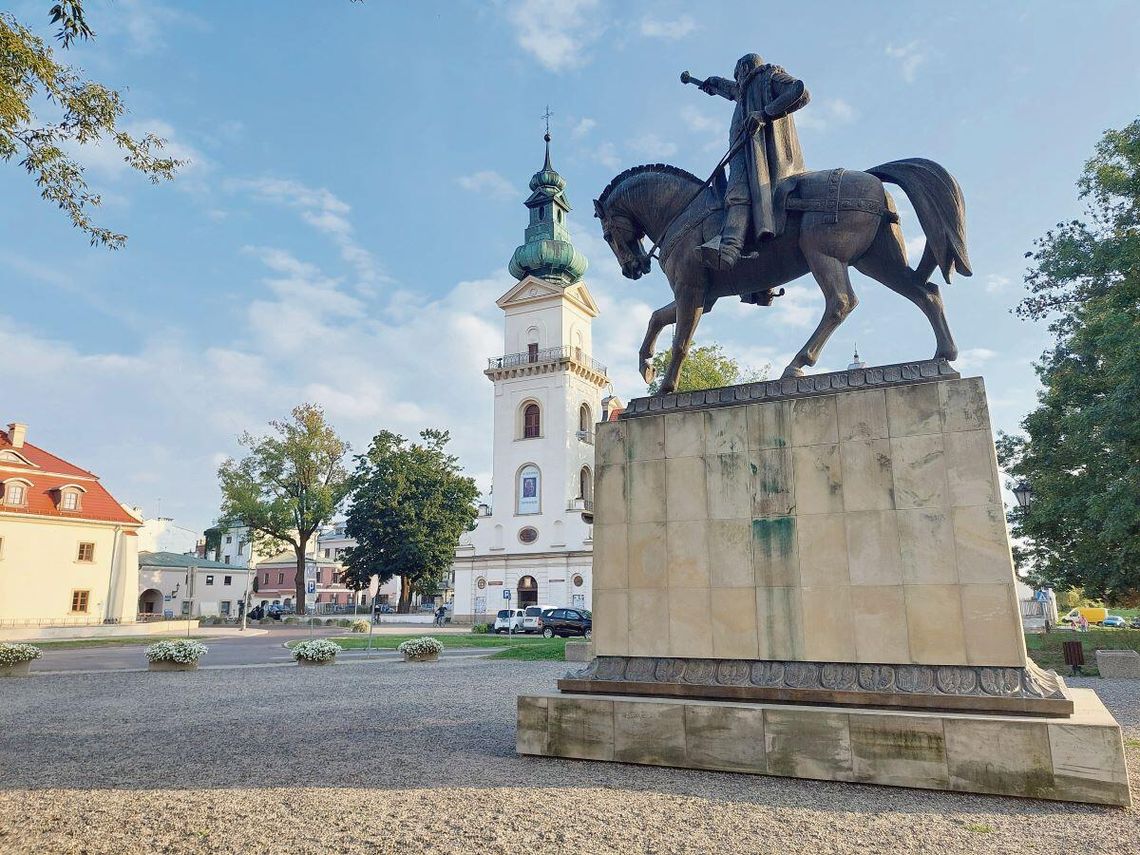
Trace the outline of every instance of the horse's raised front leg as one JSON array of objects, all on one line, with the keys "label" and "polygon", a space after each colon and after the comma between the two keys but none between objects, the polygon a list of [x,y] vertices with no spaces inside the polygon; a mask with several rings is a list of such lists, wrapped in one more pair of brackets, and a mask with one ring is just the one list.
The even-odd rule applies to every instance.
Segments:
[{"label": "horse's raised front leg", "polygon": [[804,366],[814,366],[824,345],[830,336],[855,307],[858,301],[851,286],[847,265],[838,259],[815,252],[805,253],[810,269],[825,298],[825,311],[817,327],[803,347],[784,371],[783,377],[802,376]]},{"label": "horse's raised front leg", "polygon": [[651,315],[645,336],[639,354],[640,363],[639,368],[641,375],[647,384],[651,384],[655,378],[655,370],[653,364],[653,360],[657,338],[664,327],[676,323],[676,301],[654,311]]},{"label": "horse's raised front leg", "polygon": [[677,296],[674,309],[675,325],[671,357],[665,376],[657,393],[662,395],[671,393],[676,389],[681,369],[690,347],[700,318],[703,313],[703,302],[699,293],[691,295]]}]

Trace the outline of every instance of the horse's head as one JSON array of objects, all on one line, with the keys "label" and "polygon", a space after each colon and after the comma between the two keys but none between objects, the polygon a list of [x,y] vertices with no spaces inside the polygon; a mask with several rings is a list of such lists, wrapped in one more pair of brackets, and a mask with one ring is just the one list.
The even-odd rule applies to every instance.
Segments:
[{"label": "horse's head", "polygon": [[618,261],[624,276],[632,280],[636,280],[651,271],[651,261],[642,244],[642,239],[645,235],[644,231],[627,215],[615,210],[607,211],[608,206],[594,199],[595,216],[601,221],[603,237]]}]

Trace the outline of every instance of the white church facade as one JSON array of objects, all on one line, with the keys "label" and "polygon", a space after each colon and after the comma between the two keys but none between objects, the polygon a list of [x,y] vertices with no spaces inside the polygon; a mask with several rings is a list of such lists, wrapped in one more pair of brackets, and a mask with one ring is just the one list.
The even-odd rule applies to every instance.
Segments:
[{"label": "white church facade", "polygon": [[[475,529],[459,539],[453,575],[455,620],[487,621],[502,607],[565,606],[591,607],[592,509],[595,424],[604,418],[603,401],[609,383],[605,367],[592,358],[591,323],[599,311],[582,278],[588,262],[572,244],[564,222],[569,206],[563,193],[565,182],[551,166],[548,134],[545,167],[530,180],[531,195],[525,203],[531,214],[523,245],[517,248],[508,269],[519,282],[496,301],[504,314],[504,355],[490,358],[485,374],[493,385],[493,484],[491,505],[482,505]],[[605,398],[608,411],[615,399]]]}]

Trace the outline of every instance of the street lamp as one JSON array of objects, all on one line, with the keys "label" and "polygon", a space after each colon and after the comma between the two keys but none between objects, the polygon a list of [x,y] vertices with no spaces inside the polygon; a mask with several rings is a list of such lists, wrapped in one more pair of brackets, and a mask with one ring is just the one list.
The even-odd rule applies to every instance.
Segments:
[{"label": "street lamp", "polygon": [[1028,511],[1032,502],[1033,492],[1032,488],[1029,482],[1025,480],[1021,480],[1013,487],[1012,491],[1019,506],[1023,511]]}]

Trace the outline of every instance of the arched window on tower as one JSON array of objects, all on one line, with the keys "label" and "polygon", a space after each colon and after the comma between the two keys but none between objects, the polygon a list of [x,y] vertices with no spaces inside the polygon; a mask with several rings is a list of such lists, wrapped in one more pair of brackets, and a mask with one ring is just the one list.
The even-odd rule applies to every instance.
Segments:
[{"label": "arched window on tower", "polygon": [[537,403],[531,402],[525,406],[523,414],[523,438],[538,438],[541,434],[541,422],[540,409]]},{"label": "arched window on tower", "polygon": [[583,466],[580,471],[579,475],[580,485],[579,497],[587,501],[592,501],[592,475],[589,466]]},{"label": "arched window on tower", "polygon": [[592,426],[591,415],[589,406],[584,403],[580,406],[579,415],[579,430],[585,432],[591,431]]}]

